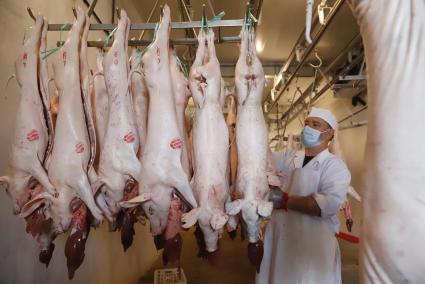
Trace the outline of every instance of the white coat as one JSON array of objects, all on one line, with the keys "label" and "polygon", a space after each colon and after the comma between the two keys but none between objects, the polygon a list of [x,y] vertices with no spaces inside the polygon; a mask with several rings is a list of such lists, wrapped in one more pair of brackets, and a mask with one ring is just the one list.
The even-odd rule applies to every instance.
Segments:
[{"label": "white coat", "polygon": [[303,167],[304,151],[297,152],[291,155],[283,155],[276,162],[280,170],[291,173],[291,181],[287,191],[291,195],[307,196],[312,195],[321,209],[321,217],[312,216],[291,210],[275,210],[267,227],[264,240],[264,255],[259,273],[256,279],[256,284],[306,284],[310,283],[319,284],[332,284],[341,283],[341,263],[339,247],[335,235],[339,230],[339,224],[336,214],[346,198],[347,191],[350,184],[351,176],[344,162],[332,154],[326,148]]}]

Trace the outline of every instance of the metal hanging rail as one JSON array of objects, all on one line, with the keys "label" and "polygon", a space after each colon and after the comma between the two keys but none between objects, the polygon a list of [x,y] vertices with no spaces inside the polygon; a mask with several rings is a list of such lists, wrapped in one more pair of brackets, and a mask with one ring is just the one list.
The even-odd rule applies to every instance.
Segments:
[{"label": "metal hanging rail", "polygon": [[[207,25],[210,27],[243,27],[244,19],[237,19],[235,20],[222,20],[211,22]],[[171,22],[171,28],[174,29],[202,28],[202,21],[192,21],[190,22]],[[130,30],[154,30],[157,23],[134,23],[130,25]],[[111,31],[117,26],[115,24],[90,24],[89,30],[94,31],[104,31],[102,30]],[[48,31],[60,31],[64,24],[48,24]],[[69,31],[71,28],[70,24],[61,30],[65,31]]]},{"label": "metal hanging rail", "polygon": [[[171,39],[169,40],[170,44],[177,45],[196,45],[198,44],[198,40],[194,38],[174,38],[176,39]],[[131,46],[147,46],[147,45],[151,44],[152,40],[128,40],[128,45]],[[240,41],[240,37],[238,36],[231,36],[227,37],[223,37],[220,39],[220,43],[239,43]],[[88,47],[104,47],[111,46],[113,42],[111,42],[107,45],[106,46],[103,40],[99,41],[88,41],[87,43]],[[219,43],[218,39],[214,39],[216,43]],[[61,42],[57,42],[59,47]]]},{"label": "metal hanging rail", "polygon": [[329,13],[325,25],[322,25],[313,40],[312,44],[309,45],[305,51],[299,63],[296,67],[294,71],[285,83],[278,95],[270,107],[269,112],[276,106],[278,101],[289,85],[294,78],[295,78],[298,71],[303,65],[306,60],[317,44],[327,28],[330,24],[337,13],[342,6],[345,0],[337,0],[332,9]]},{"label": "metal hanging rail", "polygon": [[[339,80],[339,76],[343,76],[348,73],[351,69],[359,63],[360,63],[363,58],[364,54],[362,53],[357,57],[348,65],[336,76],[318,92],[317,92],[313,98],[311,98],[310,103],[313,103],[329,89],[333,84]],[[295,104],[284,114],[282,119],[287,117],[288,115],[289,117],[286,124],[288,124],[302,111],[304,107],[300,101],[304,99],[305,98],[300,97],[297,101],[297,103]]]},{"label": "metal hanging rail", "polygon": [[339,124],[349,119],[350,118],[352,118],[358,114],[368,109],[368,106],[364,106],[364,107],[357,111],[351,114],[350,114],[347,116],[338,121],[338,125]]},{"label": "metal hanging rail", "polygon": [[[209,27],[243,27],[244,19],[238,19],[236,20],[226,20],[216,21],[209,23]],[[174,29],[201,28],[202,24],[201,21],[193,21],[191,22],[171,22],[171,28]],[[176,38],[174,39],[170,39],[170,43],[174,45],[197,45],[198,41],[197,38]],[[135,23],[130,25],[130,30],[154,30],[157,23]],[[88,30],[95,31],[111,31],[117,26],[113,24],[91,24]],[[228,36],[215,39],[215,43],[240,43],[240,36]],[[128,42],[129,46],[146,46],[150,44],[152,40],[129,40]],[[87,43],[88,47],[105,47],[104,41],[88,41]],[[50,31],[60,31],[64,24],[49,24],[48,29]],[[64,30],[70,30],[71,26],[67,26]],[[105,46],[111,46],[111,42]],[[57,45],[60,46],[61,42],[58,42]]]},{"label": "metal hanging rail", "polygon": [[[151,44],[151,40],[143,40],[142,38],[145,30],[155,30],[156,23],[151,23],[134,23],[130,25],[130,30],[142,30],[143,32],[138,40],[129,40],[129,46],[143,46]],[[171,29],[191,29],[196,36],[195,28],[203,28],[202,21],[192,21],[185,5],[184,7],[190,22],[171,22]],[[207,23],[210,28],[233,27],[244,27],[244,19],[234,19],[232,20],[219,20]],[[107,32],[115,29],[117,25],[113,24],[104,24],[101,23],[97,24],[90,24],[89,29],[91,31],[103,31]],[[193,38],[182,38],[170,39],[170,43],[174,45],[197,45],[197,37]],[[71,25],[57,24],[48,24],[48,31],[68,31],[72,28]],[[220,37],[216,39],[217,43],[240,43],[240,36],[229,36],[227,37]],[[105,47],[104,41],[88,41],[87,43],[88,47]],[[93,14],[96,3],[97,5],[97,0],[93,0],[88,9],[88,15]],[[27,6],[27,10],[31,18],[35,21],[35,17],[31,9]],[[152,14],[158,3],[157,1],[151,13]],[[57,42],[58,47],[63,43]],[[184,4],[184,0],[180,2]],[[75,15],[75,9],[73,9],[74,13]],[[112,44],[110,42],[107,46]],[[149,18],[151,18],[150,14]]]},{"label": "metal hanging rail", "polygon": [[[361,36],[362,35],[358,34],[357,35],[353,37],[347,45],[339,52],[337,56],[333,58],[332,62],[327,66],[323,72],[323,74],[328,74],[340,61],[342,57],[346,55],[346,53],[361,43]],[[281,116],[280,120],[284,119],[286,114],[288,114],[290,110],[291,110],[301,103],[308,95],[310,95],[313,90],[315,83],[316,82],[312,82],[305,90],[302,94],[293,105],[293,108],[291,108],[285,113]],[[318,79],[320,80],[324,79],[321,74],[319,74],[320,78]]]},{"label": "metal hanging rail", "polygon": [[[305,26],[295,43],[293,48],[290,53],[285,63],[277,74],[282,74],[282,75],[287,72],[290,66],[293,62],[296,57],[296,51],[299,45],[300,46],[305,40],[305,32],[306,28]],[[319,17],[316,13],[312,21],[312,29],[314,28],[319,21]],[[282,76],[276,84],[277,86],[283,78]],[[269,95],[269,93],[266,98],[267,99]]]}]

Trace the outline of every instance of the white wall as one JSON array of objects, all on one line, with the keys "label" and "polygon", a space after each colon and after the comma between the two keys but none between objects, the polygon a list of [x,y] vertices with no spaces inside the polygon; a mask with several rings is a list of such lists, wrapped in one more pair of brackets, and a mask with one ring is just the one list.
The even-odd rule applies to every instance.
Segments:
[{"label": "white wall", "polygon": [[[139,278],[147,271],[158,257],[148,227],[136,226],[136,236],[133,245],[125,254],[122,250],[119,233],[109,233],[104,224],[100,229],[92,230],[86,246],[86,254],[85,261],[76,273],[72,283],[100,283],[104,284],[137,283]],[[0,283],[68,283],[67,277],[66,260],[64,253],[65,236],[61,236],[55,241],[56,247],[50,266],[46,269],[38,260],[38,248],[36,243],[25,231],[24,221],[13,215],[11,203],[5,192],[0,191],[0,226],[1,230],[0,245]],[[23,1],[9,0],[0,0],[0,23],[2,27],[2,42],[0,46],[0,88],[3,89],[9,75],[14,72],[13,63],[19,52],[23,37],[24,27],[33,24],[26,11],[26,6],[32,7],[34,11],[39,11],[48,18],[50,23],[73,23],[74,17],[71,9],[73,5],[85,6],[82,1],[60,0],[27,0]],[[11,82],[7,91],[8,100],[4,99],[4,91],[0,97],[0,175],[5,175],[16,113],[19,97],[19,89],[15,82]],[[105,23],[111,23],[111,0],[104,0],[99,2],[95,10]],[[141,21],[137,11],[129,1],[117,1],[118,5],[128,11],[133,22]],[[59,37],[59,32],[48,32],[48,48],[54,47]],[[95,49],[89,49],[89,62],[91,67],[95,68]],[[92,39],[105,38],[104,32],[91,33],[88,38]]]}]

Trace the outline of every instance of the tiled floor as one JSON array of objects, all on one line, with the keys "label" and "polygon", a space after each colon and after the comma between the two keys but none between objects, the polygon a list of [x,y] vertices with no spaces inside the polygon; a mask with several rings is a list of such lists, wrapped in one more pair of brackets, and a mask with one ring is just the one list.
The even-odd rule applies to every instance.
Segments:
[{"label": "tiled floor", "polygon": [[[209,265],[205,259],[197,258],[196,254],[198,250],[195,239],[193,235],[193,228],[189,231],[181,233],[184,241],[181,263],[189,284],[254,284],[255,271],[248,262],[246,248],[246,242],[242,242],[239,237],[233,241],[225,234],[221,240],[220,247],[221,247],[220,260],[216,266]],[[343,284],[358,284],[357,245],[350,244],[345,241],[340,241],[340,245],[343,259],[342,270]],[[139,284],[153,283],[153,270],[163,267],[161,258],[160,257],[145,277],[140,278]],[[166,267],[175,267],[175,264]]]}]

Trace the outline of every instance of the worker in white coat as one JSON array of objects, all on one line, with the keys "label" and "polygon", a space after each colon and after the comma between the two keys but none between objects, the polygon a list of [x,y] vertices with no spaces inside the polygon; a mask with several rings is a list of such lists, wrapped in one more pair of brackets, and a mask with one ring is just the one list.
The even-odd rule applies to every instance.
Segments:
[{"label": "worker in white coat", "polygon": [[313,107],[305,122],[301,135],[301,141],[305,149],[290,155],[283,155],[285,161],[277,161],[281,171],[290,173],[290,180],[287,187],[282,190],[281,198],[274,198],[275,209],[267,226],[264,241],[264,255],[259,273],[256,280],[256,284],[292,284],[303,283],[328,284],[341,283],[341,263],[339,247],[335,234],[339,232],[339,223],[336,215],[344,201],[350,184],[351,176],[345,163],[328,151],[328,147],[338,123],[333,114],[328,110]]}]

